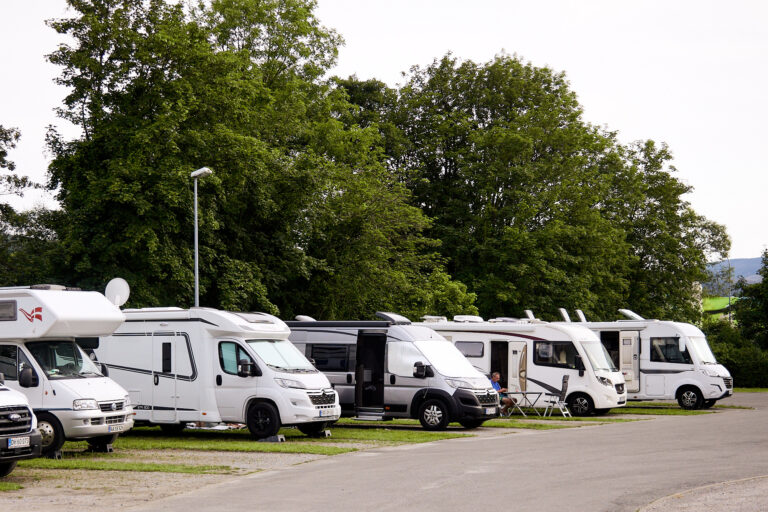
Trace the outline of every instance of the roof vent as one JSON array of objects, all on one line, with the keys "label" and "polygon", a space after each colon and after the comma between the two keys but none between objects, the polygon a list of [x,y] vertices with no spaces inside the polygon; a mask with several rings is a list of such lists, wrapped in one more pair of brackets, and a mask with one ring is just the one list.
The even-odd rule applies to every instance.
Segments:
[{"label": "roof vent", "polygon": [[421,317],[422,320],[426,323],[434,323],[447,322],[447,318],[444,316],[440,316],[426,315]]},{"label": "roof vent", "polygon": [[296,315],[295,318],[296,321],[311,322],[317,321],[313,317],[305,315]]},{"label": "roof vent", "polygon": [[619,309],[618,311],[626,317],[631,320],[643,320],[645,319],[633,311],[626,309]]},{"label": "roof vent", "polygon": [[380,318],[384,320],[389,322],[394,325],[410,325],[411,321],[407,318],[403,316],[394,313],[384,312],[376,312],[375,315]]},{"label": "roof vent", "polygon": [[471,315],[455,315],[453,319],[455,323],[456,322],[467,323],[480,323],[484,322],[483,318],[479,316]]}]

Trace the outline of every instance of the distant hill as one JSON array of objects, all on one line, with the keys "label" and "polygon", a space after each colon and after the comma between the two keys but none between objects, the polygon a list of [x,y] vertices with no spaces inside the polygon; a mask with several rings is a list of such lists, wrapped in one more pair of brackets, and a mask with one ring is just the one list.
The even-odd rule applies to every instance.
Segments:
[{"label": "distant hill", "polygon": [[[730,260],[730,265],[734,271],[734,279],[737,280],[741,277],[744,277],[747,282],[751,284],[762,281],[761,276],[757,273],[761,266],[761,260],[760,256],[755,258],[738,258]],[[710,271],[716,272],[723,267],[727,267],[729,263],[727,259],[721,262],[710,264],[709,267]]]}]

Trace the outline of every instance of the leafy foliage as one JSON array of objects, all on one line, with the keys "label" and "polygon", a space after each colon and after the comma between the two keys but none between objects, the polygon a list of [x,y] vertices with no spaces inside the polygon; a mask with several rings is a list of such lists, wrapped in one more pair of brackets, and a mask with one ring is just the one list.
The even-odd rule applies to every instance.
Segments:
[{"label": "leafy foliage", "polygon": [[734,310],[735,319],[739,326],[743,337],[752,342],[764,350],[768,350],[768,251],[764,251],[761,258],[762,265],[758,272],[762,279],[760,283],[748,284],[742,277],[737,284],[739,296],[739,300],[735,303]]}]

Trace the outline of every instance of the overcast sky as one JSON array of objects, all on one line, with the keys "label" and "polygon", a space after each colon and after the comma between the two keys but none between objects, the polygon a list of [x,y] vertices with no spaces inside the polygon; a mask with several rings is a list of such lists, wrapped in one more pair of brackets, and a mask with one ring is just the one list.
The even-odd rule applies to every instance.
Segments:
[{"label": "overcast sky", "polygon": [[[325,26],[336,29],[345,39],[334,74],[380,79],[393,86],[403,81],[401,74],[413,65],[424,65],[450,51],[458,58],[486,62],[502,51],[518,55],[536,65],[565,72],[584,109],[586,121],[617,131],[622,142],[648,138],[669,144],[680,179],[696,189],[687,198],[698,213],[725,225],[733,241],[731,258],[759,256],[768,243],[765,201],[768,188],[768,91],[768,2],[739,0],[723,1],[583,0],[579,1],[357,0],[320,0],[317,15]],[[56,123],[64,133],[76,134],[52,113],[66,92],[52,84],[58,68],[46,63],[43,56],[53,50],[60,37],[44,25],[44,19],[66,15],[64,0],[0,0],[0,71],[0,124],[19,127],[23,140],[10,156],[18,165],[17,171],[42,181],[49,157],[43,154],[45,126]],[[47,199],[31,193],[16,205],[30,206]]]}]

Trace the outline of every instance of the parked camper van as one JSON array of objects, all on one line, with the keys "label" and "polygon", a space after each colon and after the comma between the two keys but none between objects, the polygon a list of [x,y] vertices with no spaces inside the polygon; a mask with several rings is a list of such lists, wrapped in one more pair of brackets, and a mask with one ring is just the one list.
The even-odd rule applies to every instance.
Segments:
[{"label": "parked camper van", "polygon": [[66,439],[84,439],[97,448],[105,448],[113,442],[119,433],[129,430],[133,425],[133,413],[126,391],[102,373],[77,344],[76,340],[87,341],[87,338],[111,333],[122,323],[124,318],[118,307],[111,303],[101,293],[67,288],[53,285],[36,286],[0,289],[0,351],[6,386],[25,394],[36,416],[42,439],[42,451],[44,455],[53,455],[58,452]]},{"label": "parked camper van", "polygon": [[[588,322],[579,310],[580,325],[585,326],[597,333],[615,364],[623,373],[627,387],[628,399],[636,400],[676,399],[683,409],[693,409],[712,407],[717,400],[733,395],[733,380],[727,369],[716,361],[703,332],[696,327],[686,323],[645,319],[629,310],[619,310],[627,318],[610,322]],[[570,321],[566,313],[563,319]]]},{"label": "parked camper van", "polygon": [[[571,412],[577,415],[586,415],[594,412],[604,413],[613,408],[625,405],[626,397],[623,377],[614,365],[597,337],[588,329],[579,326],[554,324],[532,319],[499,318],[486,321],[477,316],[461,315],[448,322],[445,317],[426,317],[419,325],[431,328],[453,343],[467,358],[472,364],[489,374],[497,371],[501,374],[500,385],[512,391],[533,391],[556,394],[560,392],[564,375],[569,375],[566,401]],[[544,407],[544,401],[540,400],[534,405]]]},{"label": "parked camper van", "polygon": [[136,412],[136,420],[160,425],[167,431],[182,430],[187,422],[229,422],[246,423],[254,438],[265,438],[276,434],[281,426],[296,425],[304,434],[318,433],[341,415],[337,395],[327,379],[288,341],[289,329],[279,318],[263,313],[235,313],[200,307],[188,309],[170,308],[125,309],[126,322],[112,335],[101,338],[95,352],[99,361],[107,365],[111,376],[128,390]]},{"label": "parked camper van", "polygon": [[444,430],[449,422],[457,421],[467,428],[476,428],[486,420],[498,416],[498,395],[492,388],[488,379],[471,365],[452,344],[430,329],[412,325],[407,318],[390,313],[376,313],[383,321],[316,321],[308,317],[296,317],[300,320],[287,322],[291,330],[291,339],[328,377],[338,392],[344,414],[364,419],[418,418],[426,430]]},{"label": "parked camper van", "polygon": [[17,368],[14,362],[5,357],[5,352],[0,348],[0,477],[7,476],[15,468],[17,461],[39,457],[41,453],[41,436],[37,428],[37,421],[25,396],[20,393],[10,389],[4,385],[4,371],[9,371],[11,375],[15,375]]}]

